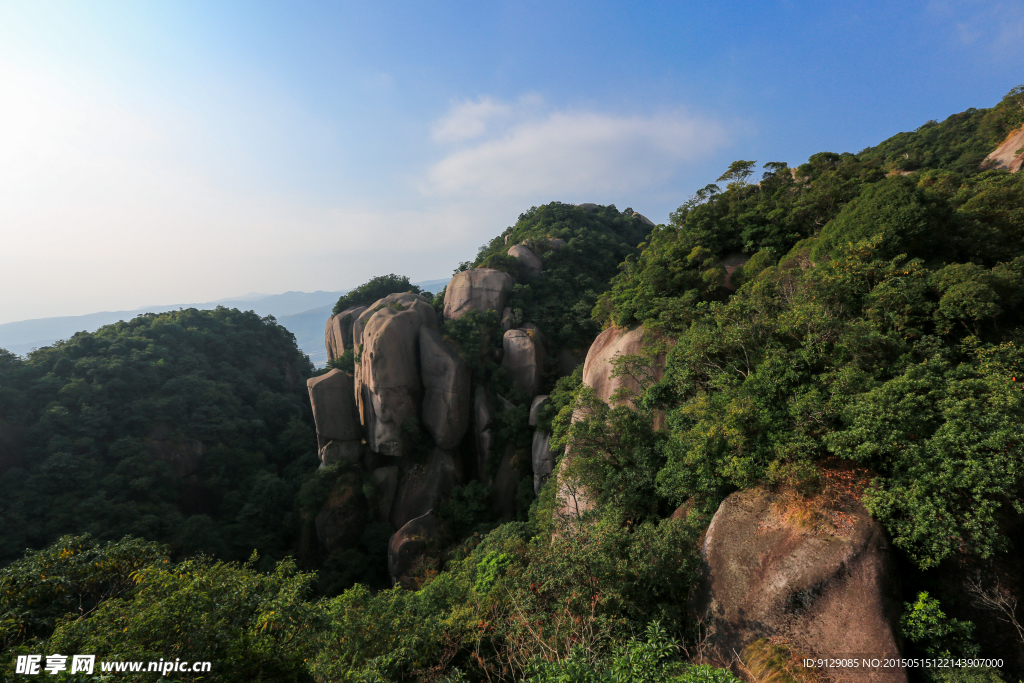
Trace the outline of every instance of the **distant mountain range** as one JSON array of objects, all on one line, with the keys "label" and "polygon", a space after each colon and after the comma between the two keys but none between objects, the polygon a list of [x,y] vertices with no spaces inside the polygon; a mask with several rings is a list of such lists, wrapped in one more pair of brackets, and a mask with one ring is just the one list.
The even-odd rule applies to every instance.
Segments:
[{"label": "distant mountain range", "polygon": [[[295,335],[299,348],[308,355],[317,367],[322,367],[327,361],[324,339],[324,327],[337,299],[348,290],[329,292],[319,290],[315,292],[293,291],[271,295],[256,293],[208,302],[141,307],[135,310],[99,312],[85,315],[32,319],[0,324],[0,347],[19,355],[25,355],[33,349],[50,345],[59,340],[68,338],[80,331],[93,331],[105,325],[132,318],[145,313],[157,313],[186,308],[210,309],[222,306],[251,310],[262,316],[273,315],[277,321]],[[426,291],[436,293],[445,287],[450,280],[446,278],[413,283]]]}]

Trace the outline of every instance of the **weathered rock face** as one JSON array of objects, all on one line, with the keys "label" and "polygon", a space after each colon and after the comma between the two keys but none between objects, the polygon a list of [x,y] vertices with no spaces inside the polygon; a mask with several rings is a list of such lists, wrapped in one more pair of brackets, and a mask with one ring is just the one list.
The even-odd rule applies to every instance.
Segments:
[{"label": "weathered rock face", "polygon": [[388,567],[393,583],[399,583],[402,576],[409,572],[418,558],[427,551],[429,547],[437,543],[441,534],[440,525],[433,509],[423,515],[409,521],[398,530],[390,539],[388,553]]},{"label": "weathered rock face", "polygon": [[1000,146],[987,156],[981,165],[981,169],[1005,169],[1013,173],[1020,171],[1024,164],[1024,151],[1018,152],[1024,148],[1024,125],[1020,128],[1011,132]]},{"label": "weathered rock face", "polygon": [[725,278],[722,285],[733,292],[736,288],[731,279],[736,270],[750,259],[741,253],[733,253],[726,256],[721,263],[725,270]]},{"label": "weathered rock face", "polygon": [[526,391],[531,397],[537,395],[540,389],[544,362],[546,357],[543,345],[525,330],[519,329],[507,331],[503,336],[504,355],[501,366],[506,369],[511,380]]},{"label": "weathered rock face", "polygon": [[413,294],[405,293],[386,297],[367,310],[373,313],[366,322],[361,335],[362,350],[355,379],[355,393],[371,451],[396,456],[402,454],[401,425],[404,420],[416,417],[422,396],[422,386],[419,363],[419,332],[422,327],[436,327],[436,316],[432,307],[424,298]]},{"label": "weathered rock face", "polygon": [[541,261],[532,250],[525,246],[521,245],[515,245],[509,249],[508,255],[516,258],[519,264],[521,273],[531,276],[539,274],[543,270],[543,265]]},{"label": "weathered rock face", "polygon": [[515,318],[511,308],[505,307],[502,312],[501,317],[501,328],[504,333],[514,327]]},{"label": "weathered rock face", "polygon": [[346,350],[353,348],[353,325],[361,313],[366,310],[366,306],[359,306],[349,308],[331,316],[326,323],[325,336],[325,344],[329,360],[333,361],[343,355]]},{"label": "weathered rock face", "polygon": [[487,429],[477,434],[476,442],[477,456],[477,479],[486,486],[490,486],[492,475],[490,465],[490,455],[494,446],[495,440],[494,430]]},{"label": "weathered rock face", "polygon": [[377,490],[375,504],[373,511],[377,519],[384,521],[389,519],[398,486],[399,470],[398,466],[385,466],[373,470],[371,477]]},{"label": "weathered rock face", "polygon": [[175,477],[182,480],[188,479],[199,472],[207,450],[205,445],[202,441],[186,438],[166,425],[160,424],[153,428],[147,436],[145,443],[146,450],[154,457],[167,463]]},{"label": "weathered rock face", "polygon": [[367,504],[357,478],[353,476],[339,481],[331,492],[328,500],[315,518],[315,525],[320,543],[328,553],[338,549],[354,547],[359,541],[367,520]]},{"label": "weathered rock face", "polygon": [[449,282],[445,295],[444,319],[457,319],[471,311],[490,311],[501,312],[507,303],[514,281],[509,274],[494,269],[476,268],[457,273]]},{"label": "weathered rock face", "polygon": [[[786,496],[757,488],[732,494],[722,504],[711,522],[702,548],[703,576],[693,606],[710,634],[708,643],[724,654],[737,650],[762,637],[783,639],[799,653],[825,657],[839,653],[872,653],[875,658],[899,657],[898,620],[901,608],[888,542],[882,528],[853,496],[824,512],[816,528],[804,528],[788,520]],[[903,682],[907,677],[901,668],[863,674],[865,680]]]},{"label": "weathered rock face", "polygon": [[327,466],[347,462],[347,463],[358,464],[361,462],[363,453],[363,445],[361,440],[339,441],[332,440],[319,449],[319,455],[323,466]]},{"label": "weathered rock face", "polygon": [[566,246],[567,242],[563,239],[559,238],[550,238],[550,237],[546,239],[548,244],[552,250],[558,250]]},{"label": "weathered rock face", "polygon": [[554,458],[550,448],[550,442],[551,434],[547,432],[535,431],[532,446],[532,467],[534,475],[534,492],[539,495],[542,486],[552,473],[554,465]]},{"label": "weathered rock face", "polygon": [[[645,330],[640,325],[629,328],[608,328],[597,337],[589,349],[583,368],[583,383],[594,389],[597,396],[606,402],[612,403],[612,398],[621,390],[627,395],[619,400],[628,401],[628,396],[639,390],[639,383],[631,376],[613,377],[615,370],[614,360],[621,355],[641,355],[644,351],[644,344],[650,340],[645,338]],[[592,497],[581,485],[560,474],[558,497],[560,502],[556,513],[566,519],[578,517],[595,506]],[[657,357],[650,370],[655,378],[660,378],[664,371],[664,357]],[[571,450],[567,448],[565,454],[559,464],[560,469],[571,461]],[[664,421],[663,413],[655,416],[654,429],[662,428]],[[573,421],[579,417],[574,414]]]},{"label": "weathered rock face", "polygon": [[453,347],[444,341],[439,330],[423,326],[420,330],[420,361],[424,391],[422,422],[439,448],[451,450],[457,447],[469,426],[471,402],[470,370]]},{"label": "weathered rock face", "polygon": [[433,509],[437,509],[442,501],[461,481],[461,469],[451,453],[435,447],[426,463],[409,466],[405,468],[394,505],[391,512],[391,520],[394,527],[400,528],[411,519],[418,517]]},{"label": "weathered rock face", "polygon": [[307,380],[307,387],[311,402],[318,438],[318,443],[320,450],[331,441],[359,441],[362,435],[353,394],[353,377],[341,370],[333,369],[327,373]]},{"label": "weathered rock face", "polygon": [[[640,387],[635,379],[627,376],[613,377],[615,371],[614,360],[621,355],[641,355],[644,351],[644,344],[652,340],[647,336],[642,326],[636,325],[629,328],[608,328],[597,337],[591,346],[584,363],[583,376],[583,383],[594,389],[598,397],[607,402],[619,391],[623,389],[628,393],[635,393]],[[664,358],[660,357],[651,369],[656,379],[660,379],[664,370]]]}]

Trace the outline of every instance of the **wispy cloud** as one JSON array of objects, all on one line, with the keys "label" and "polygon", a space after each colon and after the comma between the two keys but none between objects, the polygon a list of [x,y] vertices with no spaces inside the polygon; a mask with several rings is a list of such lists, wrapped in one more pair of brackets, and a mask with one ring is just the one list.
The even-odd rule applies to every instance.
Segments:
[{"label": "wispy cloud", "polygon": [[729,141],[725,125],[713,120],[692,116],[681,110],[638,116],[621,116],[590,111],[541,111],[535,99],[532,108],[508,105],[485,97],[477,101],[459,103],[435,126],[434,139],[440,142],[474,141],[455,148],[429,169],[423,191],[441,196],[482,195],[493,197],[525,197],[536,194],[592,197],[612,191],[652,189],[670,179],[683,164],[707,157]]},{"label": "wispy cloud", "polygon": [[1024,0],[932,0],[927,9],[934,15],[950,23],[955,37],[962,45],[979,48],[988,52],[998,58],[1019,58],[1021,44],[1024,40]]}]

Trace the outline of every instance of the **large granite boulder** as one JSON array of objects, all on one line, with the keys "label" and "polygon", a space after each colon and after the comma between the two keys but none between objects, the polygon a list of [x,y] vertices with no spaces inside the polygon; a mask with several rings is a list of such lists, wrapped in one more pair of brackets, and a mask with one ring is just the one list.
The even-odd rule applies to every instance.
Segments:
[{"label": "large granite boulder", "polygon": [[980,167],[984,170],[993,169],[1005,169],[1013,173],[1020,171],[1024,166],[1024,126],[1010,132],[1007,138],[992,152],[984,159]]},{"label": "large granite boulder", "polygon": [[[648,345],[659,340],[652,334],[638,325],[628,328],[611,327],[600,333],[589,349],[583,368],[583,383],[593,389],[599,398],[611,404],[630,403],[632,398],[641,388],[637,377],[629,373],[620,375],[616,372],[615,359],[624,355],[646,355]],[[555,513],[563,520],[575,519],[594,507],[593,497],[583,486],[560,473],[558,477],[558,505]],[[664,375],[665,355],[657,355],[645,370],[654,381]],[[558,466],[559,471],[572,461],[571,445],[566,451]],[[655,416],[653,427],[658,430],[664,426],[664,414],[660,413]],[[583,418],[578,414],[573,414],[573,422]]]},{"label": "large granite boulder", "polygon": [[471,409],[471,398],[470,369],[461,359],[456,349],[443,340],[441,333],[435,328],[421,327],[420,332],[420,361],[424,390],[422,422],[438,447],[450,450],[457,447],[468,429]]},{"label": "large granite boulder", "polygon": [[366,306],[358,306],[349,308],[331,316],[326,323],[325,336],[325,344],[328,355],[329,361],[333,361],[341,356],[348,350],[353,348],[353,325],[359,316],[366,310]]},{"label": "large granite boulder", "polygon": [[[717,650],[723,659],[762,637],[784,641],[796,652],[810,657],[867,656],[879,658],[900,657],[898,621],[902,607],[889,542],[880,524],[871,518],[856,495],[840,496],[814,510],[813,518],[807,516],[807,501],[800,500],[795,493],[759,488],[733,493],[721,505],[708,528],[701,552],[703,572],[692,606],[708,633],[707,645]],[[857,671],[865,680],[901,683],[907,679],[903,668]]]},{"label": "large granite boulder", "polygon": [[361,332],[361,352],[354,383],[355,396],[371,450],[385,455],[398,456],[402,454],[401,424],[408,418],[417,418],[422,397],[419,345],[421,327],[436,327],[436,316],[432,307],[424,298],[414,294],[404,293],[385,297],[363,313],[372,312]]},{"label": "large granite boulder", "polygon": [[344,442],[349,441],[358,441],[363,437],[353,394],[353,376],[338,369],[333,369],[327,373],[307,380],[307,387],[311,402],[318,439],[318,445],[321,449],[330,441]]},{"label": "large granite boulder", "polygon": [[476,268],[457,273],[448,284],[445,294],[444,319],[457,319],[471,311],[490,311],[501,312],[508,301],[514,281],[510,274],[494,269]]},{"label": "large granite boulder", "polygon": [[442,534],[440,523],[433,510],[429,510],[424,514],[407,522],[390,538],[388,550],[388,568],[393,584],[400,584],[402,577],[412,569],[416,560],[433,547],[439,544]]},{"label": "large granite boulder", "polygon": [[439,508],[440,504],[461,481],[461,468],[452,453],[436,447],[425,463],[407,465],[404,469],[396,498],[391,513],[391,522],[395,528],[400,528],[408,521],[424,514],[430,510]]},{"label": "large granite boulder", "polygon": [[528,276],[532,276],[540,274],[543,268],[543,264],[533,251],[521,244],[512,246],[508,251],[508,255],[517,259],[521,273]]},{"label": "large granite boulder", "polygon": [[[590,347],[583,367],[583,383],[593,389],[598,397],[609,403],[618,395],[621,402],[626,401],[641,388],[636,378],[628,374],[616,376],[615,360],[620,356],[633,355],[643,355],[648,344],[657,341],[657,337],[644,329],[640,324],[627,328],[610,327],[601,332]],[[660,379],[664,371],[665,357],[660,354],[649,369],[653,380]]]},{"label": "large granite boulder", "polygon": [[542,342],[528,331],[521,329],[514,329],[506,332],[503,336],[503,343],[504,355],[502,361],[502,366],[507,371],[512,382],[521,387],[532,397],[539,393],[546,354]]},{"label": "large granite boulder", "polygon": [[319,541],[328,554],[336,550],[354,547],[359,541],[366,524],[368,513],[367,502],[363,494],[358,475],[351,473],[338,480],[332,489],[327,500],[315,519],[315,527]]}]

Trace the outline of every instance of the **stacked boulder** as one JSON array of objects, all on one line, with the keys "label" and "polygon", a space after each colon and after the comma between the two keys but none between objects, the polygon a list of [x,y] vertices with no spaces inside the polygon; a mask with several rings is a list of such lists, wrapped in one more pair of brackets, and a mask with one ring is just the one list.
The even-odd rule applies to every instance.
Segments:
[{"label": "stacked boulder", "polygon": [[[514,514],[519,483],[530,474],[530,458],[507,449],[493,454],[498,411],[512,408],[504,396],[490,394],[438,328],[440,319],[431,302],[416,293],[395,293],[364,307],[353,307],[329,318],[324,341],[332,361],[351,350],[355,361],[353,375],[337,369],[308,380],[322,466],[345,465],[316,521],[317,537],[326,552],[353,547],[368,521],[387,522],[396,530],[389,549],[391,574],[396,581],[417,554],[437,541],[424,536],[444,533],[435,515],[452,490],[474,476],[490,490],[495,513],[506,516]],[[501,348],[492,350],[513,383],[533,399],[539,392],[547,355],[542,332],[530,323],[518,325],[507,305],[515,280],[507,272],[478,267],[455,274],[447,286],[442,318],[453,321],[473,311],[504,314],[506,329]],[[527,246],[513,245],[526,277],[539,273],[543,263]],[[542,482],[552,470],[550,451],[534,467],[535,480]]]}]

